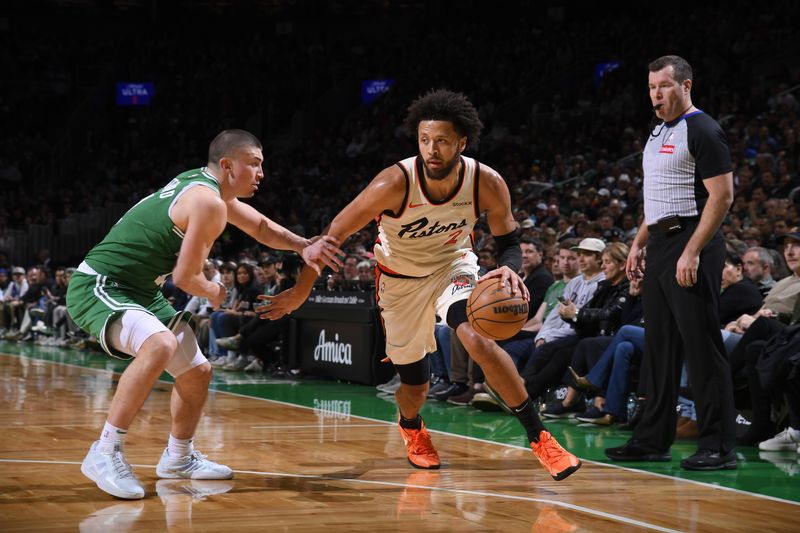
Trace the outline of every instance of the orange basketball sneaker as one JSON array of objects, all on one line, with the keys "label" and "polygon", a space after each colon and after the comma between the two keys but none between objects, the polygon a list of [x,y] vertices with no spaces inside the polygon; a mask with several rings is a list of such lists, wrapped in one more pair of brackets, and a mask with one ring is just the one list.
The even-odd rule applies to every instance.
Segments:
[{"label": "orange basketball sneaker", "polygon": [[440,468],[440,460],[437,452],[433,445],[423,421],[420,430],[402,428],[404,427],[398,426],[407,449],[408,460],[412,466],[422,469],[436,469]]},{"label": "orange basketball sneaker", "polygon": [[539,442],[531,442],[531,448],[534,454],[541,464],[554,479],[559,481],[564,479],[579,469],[582,464],[578,458],[564,449],[552,436],[549,432],[542,430],[539,436]]}]

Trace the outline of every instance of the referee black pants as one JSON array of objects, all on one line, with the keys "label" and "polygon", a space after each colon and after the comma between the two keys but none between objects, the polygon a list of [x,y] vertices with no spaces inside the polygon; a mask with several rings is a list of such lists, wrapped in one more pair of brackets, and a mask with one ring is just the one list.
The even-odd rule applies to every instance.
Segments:
[{"label": "referee black pants", "polygon": [[676,407],[682,363],[686,362],[696,407],[699,434],[698,448],[726,453],[735,447],[735,413],[731,372],[720,331],[718,303],[721,285],[721,275],[725,258],[725,243],[719,231],[701,252],[696,284],[689,288],[680,288],[675,277],[676,264],[698,223],[686,221],[682,232],[668,236],[659,232],[651,232],[647,247],[643,292],[645,328],[645,358],[647,400],[642,420],[636,427],[633,437],[658,450],[667,451],[675,439],[677,416]]}]

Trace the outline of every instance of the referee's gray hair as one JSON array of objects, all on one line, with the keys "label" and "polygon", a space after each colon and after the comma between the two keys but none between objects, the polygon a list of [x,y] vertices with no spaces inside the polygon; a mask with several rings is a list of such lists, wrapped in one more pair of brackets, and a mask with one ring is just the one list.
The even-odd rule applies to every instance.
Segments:
[{"label": "referee's gray hair", "polygon": [[686,80],[693,80],[693,75],[692,68],[688,62],[680,56],[674,55],[665,55],[651,62],[648,66],[649,72],[657,72],[669,66],[673,66],[673,79],[679,83],[681,83]]}]

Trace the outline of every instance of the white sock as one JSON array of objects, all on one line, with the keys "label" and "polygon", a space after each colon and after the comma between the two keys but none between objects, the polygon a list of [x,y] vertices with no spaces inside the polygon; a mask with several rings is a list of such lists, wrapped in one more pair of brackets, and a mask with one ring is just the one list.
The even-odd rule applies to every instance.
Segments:
[{"label": "white sock", "polygon": [[99,443],[97,449],[103,453],[112,453],[117,445],[121,451],[123,447],[125,438],[127,434],[127,430],[120,429],[112,425],[107,421],[106,421],[100,436]]},{"label": "white sock", "polygon": [[168,444],[168,455],[173,458],[186,457],[193,451],[192,446],[192,439],[177,439],[170,433]]}]

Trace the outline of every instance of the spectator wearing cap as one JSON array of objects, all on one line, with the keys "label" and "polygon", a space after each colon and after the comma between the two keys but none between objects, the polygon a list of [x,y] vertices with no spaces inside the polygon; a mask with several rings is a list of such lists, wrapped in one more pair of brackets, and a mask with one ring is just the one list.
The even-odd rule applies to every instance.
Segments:
[{"label": "spectator wearing cap", "polygon": [[[572,251],[576,252],[578,257],[578,266],[580,274],[569,281],[565,287],[563,294],[564,299],[579,309],[591,299],[597,288],[598,283],[605,278],[601,268],[601,257],[606,245],[602,240],[594,238],[585,238],[576,246],[572,247]],[[536,337],[536,345],[538,346],[574,335],[574,329],[566,322],[562,320],[559,312],[565,305],[560,303],[547,317]]]},{"label": "spectator wearing cap", "polygon": [[531,217],[534,221],[536,225],[541,226],[541,225],[547,217],[547,204],[543,203],[544,202],[540,202],[536,204],[534,213]]},{"label": "spectator wearing cap", "polygon": [[526,218],[520,223],[520,227],[522,235],[532,236],[534,232],[535,226],[534,222],[530,218]]},{"label": "spectator wearing cap", "polygon": [[261,271],[261,279],[259,279],[262,294],[271,295],[276,294],[278,283],[278,271],[280,267],[279,261],[277,257],[270,255],[262,259],[259,263],[259,267]]}]

